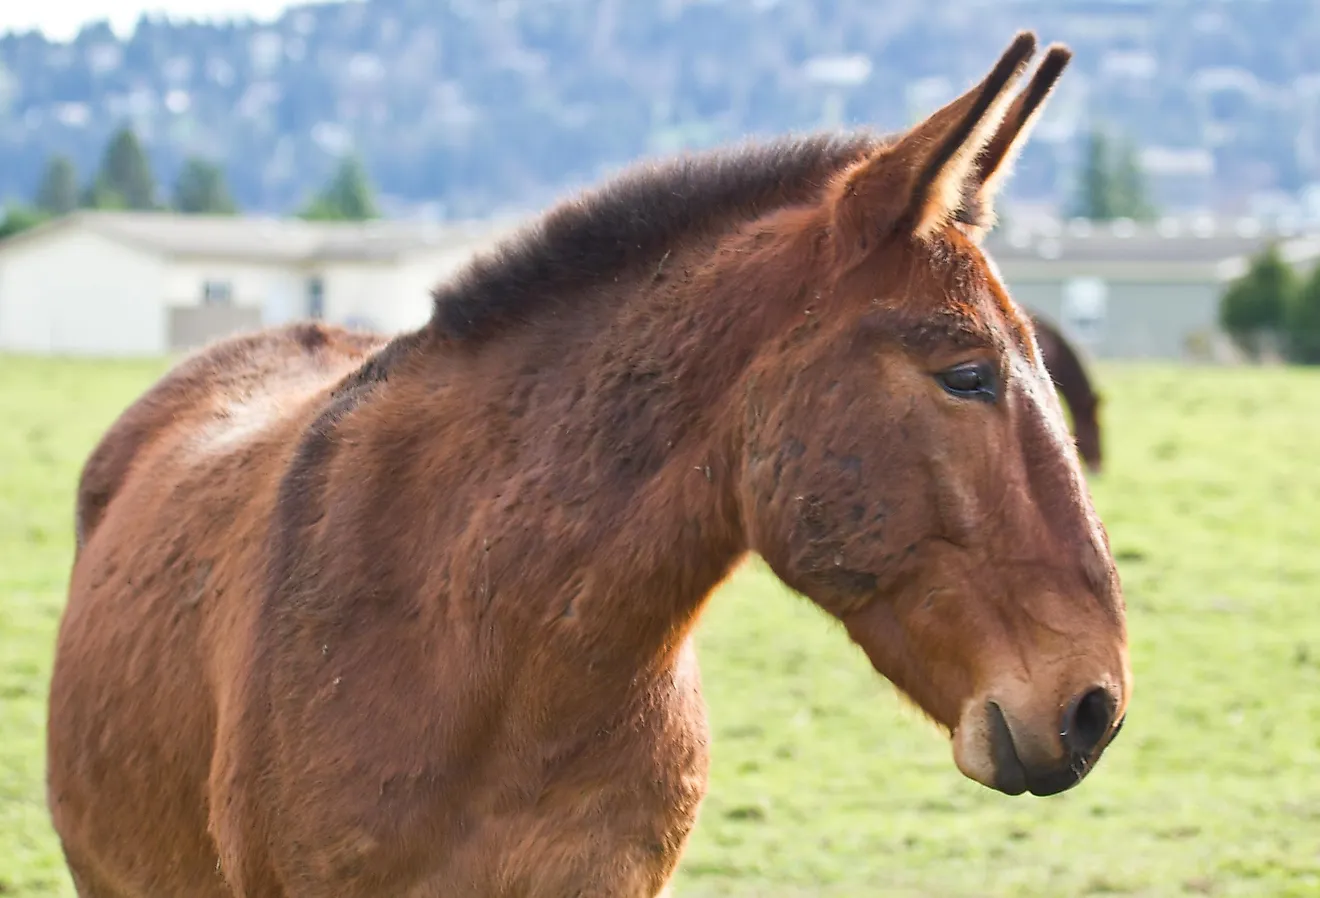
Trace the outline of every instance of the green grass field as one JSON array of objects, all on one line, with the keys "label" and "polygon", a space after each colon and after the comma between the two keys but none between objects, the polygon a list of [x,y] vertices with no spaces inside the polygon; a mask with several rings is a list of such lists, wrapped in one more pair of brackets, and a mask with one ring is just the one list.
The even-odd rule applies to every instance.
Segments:
[{"label": "green grass field", "polygon": [[[1107,398],[1108,472],[1093,485],[1125,578],[1136,683],[1127,725],[1094,774],[1074,792],[1045,799],[1000,796],[961,777],[946,741],[877,678],[837,628],[755,566],[743,571],[714,600],[700,630],[704,681],[715,728],[713,785],[676,885],[676,896],[828,896],[1320,895],[1320,371],[1108,367],[1100,371]],[[52,645],[71,555],[72,499],[78,468],[99,433],[162,366],[0,360],[0,896],[72,895],[44,806],[42,733]]]}]

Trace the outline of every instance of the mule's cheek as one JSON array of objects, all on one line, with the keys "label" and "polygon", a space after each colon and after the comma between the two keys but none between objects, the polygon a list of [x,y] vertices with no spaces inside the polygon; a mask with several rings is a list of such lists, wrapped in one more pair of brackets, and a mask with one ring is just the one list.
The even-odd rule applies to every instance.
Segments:
[{"label": "mule's cheek", "polygon": [[970,679],[958,661],[924,640],[924,635],[901,616],[897,603],[883,596],[865,608],[841,618],[850,639],[862,649],[875,670],[936,723],[951,733],[959,722],[959,713]]},{"label": "mule's cheek", "polygon": [[817,493],[808,493],[794,497],[790,526],[787,536],[786,569],[797,588],[834,616],[842,618],[884,600],[892,579],[883,531],[885,516],[884,511],[874,511],[847,495],[826,498]]},{"label": "mule's cheek", "polygon": [[889,509],[882,497],[868,495],[861,476],[866,464],[860,454],[845,449],[837,450],[790,435],[754,456],[748,473],[755,511],[750,524],[754,549],[764,557],[781,579],[838,617],[870,603],[883,588]]}]

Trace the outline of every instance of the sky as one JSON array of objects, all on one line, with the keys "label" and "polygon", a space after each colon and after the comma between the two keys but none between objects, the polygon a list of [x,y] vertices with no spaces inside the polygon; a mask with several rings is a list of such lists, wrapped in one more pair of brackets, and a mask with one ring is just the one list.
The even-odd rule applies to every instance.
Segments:
[{"label": "sky", "polygon": [[173,18],[205,18],[247,16],[262,20],[276,19],[285,8],[297,4],[296,0],[0,0],[0,33],[18,30],[40,29],[50,40],[68,40],[75,36],[82,25],[100,19],[108,19],[113,29],[122,36],[130,33],[141,13],[163,13]]}]

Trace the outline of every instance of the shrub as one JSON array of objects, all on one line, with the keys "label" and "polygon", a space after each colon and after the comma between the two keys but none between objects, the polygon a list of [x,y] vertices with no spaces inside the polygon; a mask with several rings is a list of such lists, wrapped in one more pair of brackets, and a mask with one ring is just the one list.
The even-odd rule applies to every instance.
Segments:
[{"label": "shrub", "polygon": [[1320,266],[1316,267],[1289,304],[1285,318],[1285,344],[1290,362],[1313,365],[1320,364]]},{"label": "shrub", "polygon": [[1232,283],[1221,299],[1219,311],[1220,324],[1239,346],[1254,358],[1258,356],[1262,334],[1281,332],[1285,326],[1285,318],[1297,289],[1296,276],[1292,268],[1281,256],[1276,245],[1272,244],[1251,260],[1249,271]]}]

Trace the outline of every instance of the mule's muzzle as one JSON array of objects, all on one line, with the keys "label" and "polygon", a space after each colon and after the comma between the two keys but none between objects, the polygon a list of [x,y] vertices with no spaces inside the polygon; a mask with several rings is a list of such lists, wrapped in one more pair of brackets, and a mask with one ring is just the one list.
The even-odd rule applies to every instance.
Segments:
[{"label": "mule's muzzle", "polygon": [[986,703],[987,735],[994,772],[992,786],[1007,795],[1018,795],[1028,791],[1037,796],[1049,796],[1065,791],[1080,782],[1092,768],[1102,752],[1122,728],[1123,720],[1114,721],[1115,703],[1107,691],[1095,687],[1075,699],[1066,707],[1060,722],[1059,735],[1063,759],[1027,761],[1034,753],[1020,752],[1007,718],[999,705],[993,699]]}]

